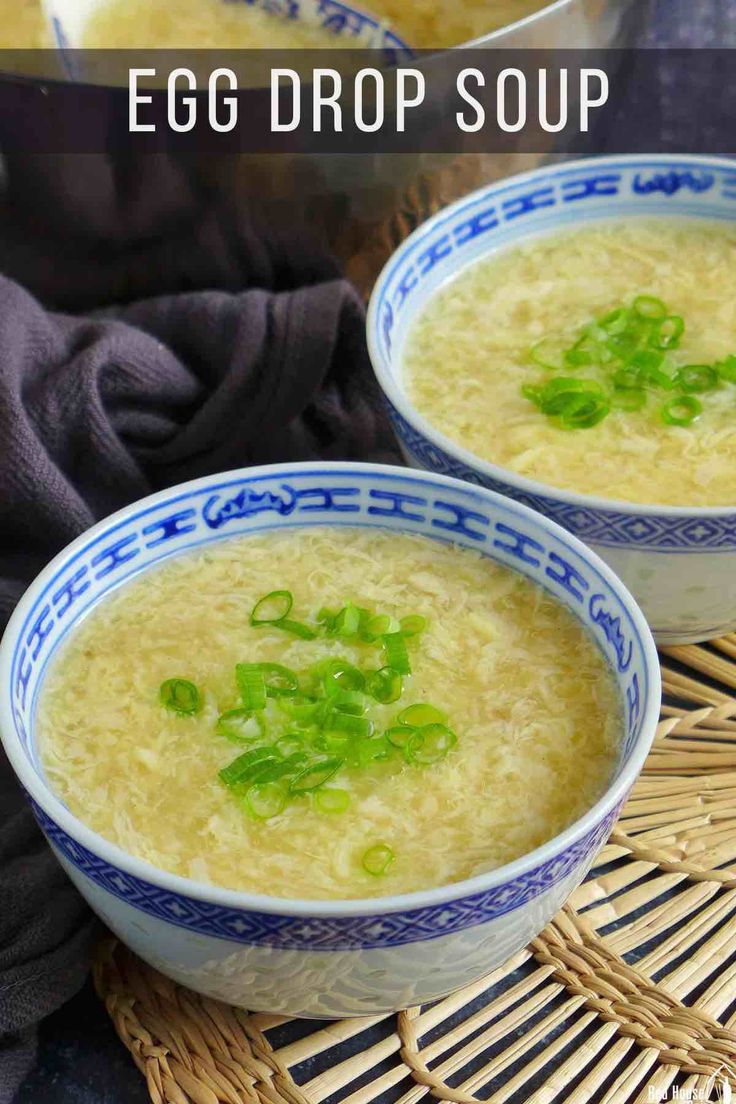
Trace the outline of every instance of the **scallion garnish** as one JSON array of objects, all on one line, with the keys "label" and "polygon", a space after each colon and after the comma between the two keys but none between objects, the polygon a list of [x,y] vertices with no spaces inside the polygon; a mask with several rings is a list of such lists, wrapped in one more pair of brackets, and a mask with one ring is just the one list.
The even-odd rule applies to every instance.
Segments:
[{"label": "scallion garnish", "polygon": [[187,716],[194,715],[199,712],[202,706],[202,701],[200,693],[196,685],[189,680],[178,678],[173,678],[162,683],[159,692],[160,701],[165,708],[180,715]]},{"label": "scallion garnish", "polygon": [[260,664],[237,664],[236,669],[236,680],[243,704],[246,710],[252,711],[265,709],[267,697],[265,674]]},{"label": "scallion garnish", "polygon": [[388,742],[396,748],[403,749],[409,741],[416,730],[414,728],[404,725],[400,725],[389,728],[385,733],[385,736]]},{"label": "scallion garnish", "polygon": [[458,737],[444,724],[436,723],[427,725],[414,731],[411,737],[404,747],[404,753],[408,762],[423,765],[433,764],[444,758],[456,743]]},{"label": "scallion garnish", "polygon": [[336,788],[319,789],[314,796],[314,803],[318,811],[328,814],[339,814],[345,812],[350,804],[350,796],[348,792],[342,789]]},{"label": "scallion garnish", "polygon": [[219,772],[220,780],[229,788],[235,788],[247,781],[256,773],[266,760],[277,760],[281,757],[273,748],[263,746],[244,753]]},{"label": "scallion garnish", "polygon": [[411,673],[411,669],[404,635],[399,631],[382,636],[385,659],[385,665],[402,675],[407,675]]},{"label": "scallion garnish", "polygon": [[339,712],[332,712],[327,718],[325,724],[325,731],[332,732],[341,732],[365,739],[371,736],[375,727],[373,721],[365,717]]},{"label": "scallion garnish", "polygon": [[418,703],[409,706],[400,712],[397,719],[401,725],[407,725],[411,727],[420,727],[433,724],[445,724],[448,716],[441,710],[429,704],[423,703]]},{"label": "scallion garnish", "polygon": [[236,677],[242,696],[246,678],[250,677],[246,672],[253,671],[259,672],[262,677],[267,697],[296,697],[299,692],[299,683],[296,673],[283,665],[265,662],[257,664],[237,664],[236,669]]},{"label": "scallion garnish", "polygon": [[216,723],[216,732],[234,743],[248,743],[256,739],[262,739],[265,734],[265,723],[257,711],[246,709],[233,709],[221,714]]},{"label": "scallion garnish", "polygon": [[713,390],[718,384],[718,372],[714,367],[704,364],[691,364],[679,368],[675,376],[675,383],[684,393],[699,393]]},{"label": "scallion garnish", "polygon": [[343,765],[343,760],[339,758],[328,758],[309,766],[295,777],[291,782],[289,788],[292,793],[305,793],[316,789],[335,775]]},{"label": "scallion garnish", "polygon": [[391,848],[384,843],[377,843],[366,850],[362,858],[362,865],[364,870],[369,874],[376,877],[384,875],[395,858],[394,854]]},{"label": "scallion garnish", "polygon": [[409,615],[400,619],[399,628],[402,634],[406,637],[412,637],[420,634],[425,631],[427,624],[427,620],[423,615]]},{"label": "scallion garnish", "polygon": [[287,590],[276,590],[262,597],[255,605],[250,616],[250,622],[253,626],[277,624],[287,617],[293,605],[293,594]]},{"label": "scallion garnish", "polygon": [[276,782],[260,782],[251,786],[245,796],[245,803],[252,815],[259,819],[270,819],[280,814],[286,806],[288,794],[285,786]]},{"label": "scallion garnish", "polygon": [[402,677],[399,672],[388,666],[384,666],[378,670],[369,673],[366,679],[366,690],[375,700],[383,704],[388,704],[400,699],[403,687]]},{"label": "scallion garnish", "polygon": [[687,427],[698,418],[703,409],[701,402],[692,395],[678,395],[668,401],[661,409],[661,415],[662,421],[669,425]]}]

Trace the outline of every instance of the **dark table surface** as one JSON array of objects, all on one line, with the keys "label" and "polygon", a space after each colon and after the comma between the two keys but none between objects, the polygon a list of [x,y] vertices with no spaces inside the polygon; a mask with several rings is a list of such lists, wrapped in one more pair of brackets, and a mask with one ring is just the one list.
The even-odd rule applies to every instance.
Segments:
[{"label": "dark table surface", "polygon": [[[48,1019],[41,1028],[39,1056],[36,1067],[26,1081],[16,1099],[16,1104],[147,1104],[149,1097],[143,1080],[125,1049],[116,1036],[106,1013],[89,982],[76,997]],[[736,45],[736,0],[653,0],[645,44],[654,45],[732,47]]]}]

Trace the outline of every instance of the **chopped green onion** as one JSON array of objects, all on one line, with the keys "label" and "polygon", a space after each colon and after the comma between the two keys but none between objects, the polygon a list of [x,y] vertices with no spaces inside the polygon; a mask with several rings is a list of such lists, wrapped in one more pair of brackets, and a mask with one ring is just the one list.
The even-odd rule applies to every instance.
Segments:
[{"label": "chopped green onion", "polygon": [[269,747],[260,747],[241,755],[227,766],[219,771],[219,776],[222,782],[230,788],[237,787],[252,777],[266,760],[278,760],[280,757],[274,749]]},{"label": "chopped green onion", "polygon": [[412,637],[421,634],[427,627],[427,618],[421,615],[410,615],[400,619],[400,632],[406,637]]},{"label": "chopped green onion", "polygon": [[712,390],[718,385],[718,373],[716,369],[708,365],[693,364],[680,367],[676,373],[675,380],[678,387],[685,393],[700,393]]},{"label": "chopped green onion", "polygon": [[311,791],[322,785],[337,773],[343,765],[344,760],[337,758],[329,758],[308,767],[294,778],[290,784],[290,791],[294,793],[302,793]]},{"label": "chopped green onion", "polygon": [[368,640],[374,640],[387,634],[392,633],[400,632],[400,622],[394,617],[387,615],[378,615],[369,619],[365,627],[365,635]]},{"label": "chopped green onion", "polygon": [[590,428],[600,423],[610,413],[610,404],[598,396],[592,395],[582,395],[568,404],[567,408],[561,414],[561,424],[564,429],[575,429]]},{"label": "chopped green onion", "polygon": [[664,318],[667,314],[667,308],[663,301],[656,297],[643,295],[635,298],[632,305],[633,311],[641,317],[650,320],[659,320]]},{"label": "chopped green onion", "polygon": [[316,715],[322,702],[304,695],[296,695],[292,697],[277,697],[277,703],[281,711],[287,715],[296,725],[308,727],[315,722]]},{"label": "chopped green onion", "polygon": [[330,814],[339,814],[345,812],[350,804],[350,794],[345,790],[337,788],[330,788],[317,791],[314,796],[315,806],[319,812]]},{"label": "chopped green onion", "polygon": [[257,664],[236,664],[236,680],[243,704],[246,710],[261,710],[265,708],[267,700],[265,674],[261,666]]},{"label": "chopped green onion", "polygon": [[325,693],[329,696],[341,690],[363,690],[365,686],[365,678],[361,672],[348,661],[335,658],[321,661],[312,668],[312,672],[322,683]]},{"label": "chopped green onion", "polygon": [[245,802],[248,809],[257,819],[270,819],[280,814],[284,810],[287,800],[287,792],[284,786],[274,782],[260,782],[250,787],[245,796]]},{"label": "chopped green onion", "polygon": [[334,623],[338,613],[323,606],[318,612],[316,619],[318,623],[323,625],[327,634],[332,636],[334,629]]},{"label": "chopped green onion", "polygon": [[334,712],[327,717],[324,727],[327,732],[341,732],[362,738],[367,738],[372,735],[375,723],[367,718],[339,712]]},{"label": "chopped green onion", "polygon": [[259,671],[263,677],[266,695],[270,697],[296,697],[299,693],[299,685],[296,673],[285,666],[275,663],[264,662],[256,664],[237,664],[236,669],[236,676],[242,696],[246,679],[250,677],[247,673],[252,670]]},{"label": "chopped green onion", "polygon": [[367,692],[377,701],[383,704],[388,704],[398,700],[401,695],[403,687],[401,674],[392,668],[386,666],[368,674],[366,682]]},{"label": "chopped green onion", "polygon": [[699,400],[691,395],[678,395],[668,401],[661,409],[661,418],[665,424],[677,426],[689,426],[702,412],[703,407]]},{"label": "chopped green onion", "polygon": [[317,632],[309,626],[303,623],[289,619],[283,619],[273,625],[276,627],[302,639],[312,640],[318,636]]},{"label": "chopped green onion", "polygon": [[386,665],[402,675],[407,675],[412,672],[405,640],[401,632],[393,632],[382,636]]},{"label": "chopped green onion", "polygon": [[358,716],[363,716],[368,710],[369,706],[369,702],[365,694],[358,691],[338,690],[338,693],[332,695],[330,699],[330,704],[332,708],[338,712]]},{"label": "chopped green onion", "polygon": [[628,308],[618,308],[605,315],[599,322],[600,327],[609,334],[614,335],[622,333],[630,326],[633,316],[633,312]]},{"label": "chopped green onion", "polygon": [[404,725],[399,725],[388,729],[385,733],[386,738],[390,744],[398,748],[403,749],[409,741],[416,730],[414,728]]},{"label": "chopped green onion", "polygon": [[351,637],[357,634],[360,626],[361,616],[361,609],[350,603],[338,613],[334,621],[333,631],[335,635],[342,637]]},{"label": "chopped green onion", "polygon": [[415,731],[403,750],[408,762],[424,765],[428,765],[443,759],[457,742],[457,737],[446,725],[438,723],[427,725]]},{"label": "chopped green onion", "polygon": [[384,735],[354,741],[350,749],[349,756],[351,764],[363,769],[374,761],[388,758],[391,749]]},{"label": "chopped green onion", "polygon": [[301,753],[304,749],[305,743],[304,737],[298,733],[287,733],[276,741],[274,747],[276,751],[287,759],[293,755]]},{"label": "chopped green onion", "polygon": [[642,387],[616,387],[612,400],[613,404],[621,409],[628,411],[634,411],[643,408],[647,400],[647,393]]},{"label": "chopped green onion", "polygon": [[232,709],[221,714],[216,723],[216,732],[232,742],[237,743],[248,743],[255,739],[262,739],[265,734],[265,726],[263,720],[256,712],[246,709]]},{"label": "chopped green onion", "polygon": [[255,605],[250,616],[250,622],[252,626],[276,624],[288,616],[293,604],[293,594],[287,590],[278,590],[269,593],[260,599]]},{"label": "chopped green onion", "polygon": [[677,347],[685,329],[685,323],[681,316],[675,315],[669,315],[660,320],[657,324],[654,329],[652,342],[655,347],[661,349],[668,349]]},{"label": "chopped green onion", "polygon": [[541,409],[543,405],[543,388],[526,384],[522,384],[520,388],[522,396]]},{"label": "chopped green onion", "polygon": [[598,340],[589,334],[583,334],[572,347],[565,352],[564,357],[565,364],[572,367],[581,367],[591,365],[597,365],[606,360],[610,359],[610,351]]},{"label": "chopped green onion", "polygon": [[384,875],[395,858],[394,854],[390,847],[383,843],[377,843],[366,850],[362,858],[362,865],[364,870],[369,874],[376,877]]},{"label": "chopped green onion", "polygon": [[728,355],[724,360],[717,362],[714,366],[720,378],[727,382],[736,383],[736,356],[732,355]]},{"label": "chopped green onion", "polygon": [[308,756],[301,752],[297,752],[282,760],[277,758],[262,761],[253,771],[251,775],[254,782],[261,783],[271,782],[291,775],[295,775],[304,769],[308,762]]},{"label": "chopped green onion", "polygon": [[159,692],[160,702],[165,708],[180,715],[190,716],[199,712],[202,706],[202,700],[199,690],[193,682],[185,679],[173,678],[162,683]]},{"label": "chopped green onion", "polygon": [[429,704],[418,703],[407,707],[399,713],[398,718],[399,724],[416,728],[434,724],[445,724],[448,716],[441,710]]}]

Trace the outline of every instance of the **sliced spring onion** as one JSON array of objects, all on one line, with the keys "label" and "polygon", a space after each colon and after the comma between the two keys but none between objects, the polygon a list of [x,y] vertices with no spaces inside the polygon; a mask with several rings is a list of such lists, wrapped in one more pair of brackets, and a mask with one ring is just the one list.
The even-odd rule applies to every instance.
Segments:
[{"label": "sliced spring onion", "polygon": [[385,660],[385,666],[390,667],[401,675],[407,675],[411,673],[411,668],[404,636],[401,632],[393,632],[382,636]]},{"label": "sliced spring onion", "polygon": [[387,871],[389,867],[395,859],[395,855],[389,846],[384,843],[377,843],[366,850],[362,857],[362,865],[364,870],[369,874],[376,877],[384,875]]},{"label": "sliced spring onion", "polygon": [[579,397],[569,404],[567,408],[561,414],[560,421],[563,429],[575,429],[590,428],[600,423],[610,413],[610,403],[598,396],[585,394]]},{"label": "sliced spring onion", "polygon": [[297,675],[294,671],[280,664],[264,662],[257,664],[237,664],[236,673],[239,686],[241,685],[241,672],[251,668],[256,668],[262,673],[267,697],[295,697],[299,695],[299,684]]},{"label": "sliced spring onion", "polygon": [[657,322],[653,331],[652,344],[659,349],[671,349],[677,347],[685,330],[685,323],[681,316],[675,315],[668,315]]},{"label": "sliced spring onion", "polygon": [[631,309],[627,308],[617,308],[609,313],[599,320],[599,326],[609,334],[614,335],[624,332],[631,324],[633,317],[633,313]]},{"label": "sliced spring onion", "polygon": [[340,814],[347,810],[350,804],[350,794],[345,790],[337,788],[329,788],[318,790],[314,796],[314,803],[317,810],[322,813],[331,814]]},{"label": "sliced spring onion", "polygon": [[287,617],[293,605],[293,594],[287,590],[275,590],[264,596],[256,602],[250,616],[250,622],[252,626],[276,624]]},{"label": "sliced spring onion", "polygon": [[335,635],[342,637],[351,637],[357,634],[360,626],[361,616],[361,610],[350,602],[337,615],[334,621],[333,631]]},{"label": "sliced spring onion", "polygon": [[664,318],[667,314],[667,307],[661,299],[653,296],[642,295],[635,298],[632,304],[632,310],[638,315],[643,318],[651,320],[659,320]]},{"label": "sliced spring onion", "polygon": [[263,783],[275,781],[289,776],[293,776],[301,772],[308,765],[308,756],[301,752],[297,752],[285,759],[272,759],[264,760],[254,768],[251,777],[255,783]]},{"label": "sliced spring onion", "polygon": [[716,368],[705,364],[691,364],[679,368],[675,377],[676,384],[684,393],[700,393],[712,390],[717,386],[719,377]]},{"label": "sliced spring onion", "polygon": [[274,626],[293,635],[302,639],[312,640],[318,636],[317,632],[309,626],[301,622],[290,619],[282,619],[281,621],[274,623]]},{"label": "sliced spring onion", "polygon": [[362,738],[367,738],[371,736],[374,730],[374,722],[365,717],[338,712],[333,712],[326,719],[324,726],[326,732],[339,732]]},{"label": "sliced spring onion", "polygon": [[403,685],[402,677],[399,672],[388,666],[384,666],[378,670],[372,672],[367,676],[366,685],[367,692],[379,703],[388,704],[398,700],[401,696]]},{"label": "sliced spring onion", "polygon": [[365,677],[359,670],[348,661],[335,658],[322,661],[312,668],[312,672],[322,683],[325,693],[329,696],[341,690],[363,690],[365,686]]},{"label": "sliced spring onion", "polygon": [[404,725],[400,725],[389,728],[384,734],[388,742],[395,747],[403,749],[409,741],[416,730],[414,728]]},{"label": "sliced spring onion", "polygon": [[330,704],[333,709],[341,713],[350,714],[360,717],[364,715],[368,710],[370,704],[367,696],[359,691],[339,690],[330,699]]},{"label": "sliced spring onion", "polygon": [[429,704],[418,703],[409,706],[400,712],[397,719],[399,724],[416,728],[433,724],[445,724],[448,716],[441,710]]},{"label": "sliced spring onion", "polygon": [[323,606],[318,612],[316,619],[318,623],[322,625],[329,636],[333,633],[335,620],[337,616],[337,611],[331,610]]},{"label": "sliced spring onion", "polygon": [[272,782],[259,782],[250,787],[245,796],[245,803],[250,813],[259,819],[270,819],[280,814],[286,806],[288,794],[282,783]]},{"label": "sliced spring onion", "polygon": [[679,395],[674,397],[662,406],[661,411],[662,421],[669,425],[678,426],[689,426],[702,412],[703,408],[701,402],[692,395]]},{"label": "sliced spring onion", "polygon": [[374,761],[388,758],[392,751],[386,737],[383,735],[354,741],[349,750],[349,757],[351,764],[360,768],[364,768]]},{"label": "sliced spring onion", "polygon": [[395,633],[400,631],[400,623],[397,618],[387,615],[377,615],[369,619],[365,627],[365,637],[369,640],[375,640],[389,633]]},{"label": "sliced spring onion", "polygon": [[427,618],[421,615],[413,614],[415,615],[409,615],[400,619],[400,632],[406,637],[412,637],[421,634],[427,627]]},{"label": "sliced spring onion", "polygon": [[647,393],[642,387],[617,387],[614,391],[612,399],[612,404],[621,409],[628,411],[633,411],[641,409],[645,406],[647,399]]},{"label": "sliced spring onion", "polygon": [[404,748],[405,756],[408,762],[423,765],[428,765],[443,759],[457,742],[457,737],[446,725],[437,723],[428,725],[416,730]]},{"label": "sliced spring onion", "polygon": [[256,739],[261,740],[265,734],[265,725],[261,716],[256,712],[246,709],[232,709],[220,715],[216,723],[216,732],[232,742],[237,743],[249,743]]},{"label": "sliced spring onion", "polygon": [[236,679],[242,702],[247,711],[261,710],[265,708],[267,699],[265,674],[260,664],[237,664],[236,669]]},{"label": "sliced spring onion", "polygon": [[302,753],[305,747],[305,739],[300,733],[287,733],[276,741],[274,747],[276,751],[287,759],[293,755]]},{"label": "sliced spring onion", "polygon": [[189,680],[178,678],[171,678],[161,684],[159,692],[159,698],[162,705],[167,709],[180,715],[190,716],[199,712],[202,706],[202,698],[196,685]]},{"label": "sliced spring onion", "polygon": [[291,782],[289,788],[292,793],[304,793],[317,789],[337,773],[343,765],[344,760],[340,758],[329,758],[317,763],[312,764],[294,778]]},{"label": "sliced spring onion", "polygon": [[722,360],[716,363],[715,366],[719,376],[722,380],[736,384],[736,356],[730,354]]},{"label": "sliced spring onion", "polygon": [[277,761],[280,757],[273,748],[264,746],[252,750],[241,755],[227,766],[219,771],[219,776],[222,782],[230,788],[236,787],[249,780],[264,762],[272,759]]}]

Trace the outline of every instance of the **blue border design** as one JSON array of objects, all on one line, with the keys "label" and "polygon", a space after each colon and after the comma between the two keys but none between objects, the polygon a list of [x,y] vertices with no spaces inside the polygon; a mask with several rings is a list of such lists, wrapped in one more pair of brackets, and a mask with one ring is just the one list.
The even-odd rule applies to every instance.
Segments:
[{"label": "blue border design", "polygon": [[72,839],[53,822],[34,801],[34,814],[52,846],[85,877],[121,901],[151,916],[193,933],[239,943],[287,950],[344,951],[393,947],[430,940],[491,921],[527,904],[575,871],[580,864],[592,857],[608,837],[619,812],[618,806],[573,846],[517,878],[481,893],[444,903],[402,912],[347,917],[293,916],[229,908],[167,891],[114,867]]}]

